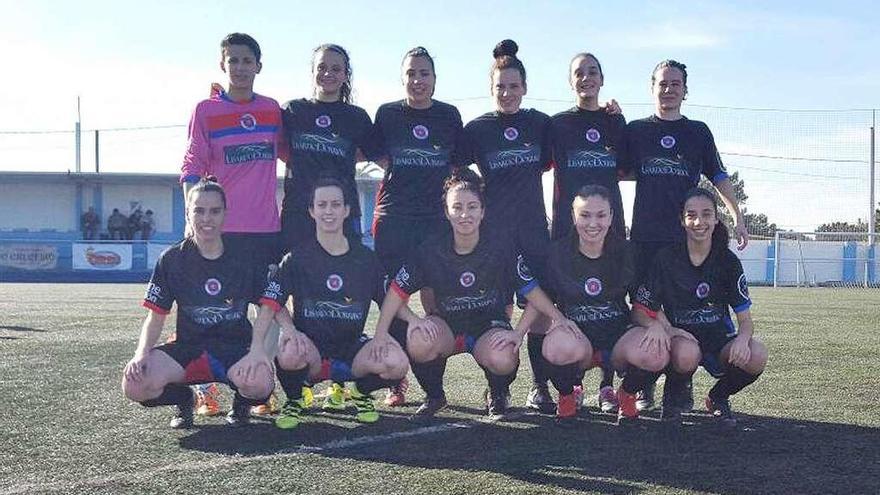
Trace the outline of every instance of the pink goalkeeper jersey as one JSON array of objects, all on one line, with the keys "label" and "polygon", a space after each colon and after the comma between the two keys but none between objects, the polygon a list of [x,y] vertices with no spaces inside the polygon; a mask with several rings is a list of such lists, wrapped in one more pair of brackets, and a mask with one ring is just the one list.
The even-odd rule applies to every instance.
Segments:
[{"label": "pink goalkeeper jersey", "polygon": [[181,182],[195,181],[209,175],[215,176],[225,191],[227,200],[227,211],[223,232],[250,233],[278,232],[281,228],[276,198],[276,159],[286,155],[279,104],[275,100],[255,94],[251,102],[234,102],[223,92],[200,102],[193,113],[189,126],[188,144],[182,167]]}]

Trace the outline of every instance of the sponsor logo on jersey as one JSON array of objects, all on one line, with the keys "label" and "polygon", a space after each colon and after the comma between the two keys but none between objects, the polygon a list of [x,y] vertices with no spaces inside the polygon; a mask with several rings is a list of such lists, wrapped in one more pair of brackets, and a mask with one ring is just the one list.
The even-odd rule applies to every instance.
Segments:
[{"label": "sponsor logo on jersey", "polygon": [[587,141],[593,143],[597,143],[601,139],[601,135],[599,131],[595,128],[591,128],[586,131],[585,136]]},{"label": "sponsor logo on jersey", "polygon": [[569,157],[568,162],[568,168],[616,168],[616,158],[609,153],[604,151],[579,150],[581,151],[570,151],[568,154]]},{"label": "sponsor logo on jersey", "polygon": [[534,278],[522,255],[518,255],[517,259],[517,263],[516,267],[518,276],[524,281],[529,282],[533,280]]},{"label": "sponsor logo on jersey", "polygon": [[341,290],[343,284],[343,280],[341,276],[337,274],[332,274],[327,277],[326,283],[326,287],[330,290],[335,292]]},{"label": "sponsor logo on jersey", "polygon": [[696,296],[700,299],[704,299],[708,296],[710,291],[710,285],[706,282],[700,282],[696,287],[695,292]]},{"label": "sponsor logo on jersey", "polygon": [[291,149],[310,152],[323,153],[338,157],[345,157],[350,146],[350,142],[336,135],[327,136],[310,133],[301,133],[293,136],[291,140]]},{"label": "sponsor logo on jersey", "polygon": [[437,167],[447,167],[449,160],[449,153],[445,150],[433,148],[434,149],[410,148],[400,148],[392,151],[392,165],[397,166],[424,167],[430,168]]},{"label": "sponsor logo on jersey", "polygon": [[429,135],[429,131],[427,127],[423,125],[419,124],[412,128],[412,133],[415,138],[422,140],[428,139]]},{"label": "sponsor logo on jersey", "polygon": [[660,145],[665,149],[670,149],[674,147],[676,143],[674,136],[670,135],[666,135],[660,138]]},{"label": "sponsor logo on jersey", "polygon": [[593,277],[586,279],[584,286],[585,292],[591,296],[595,296],[601,293],[603,287],[600,279]]},{"label": "sponsor logo on jersey", "polygon": [[184,308],[184,312],[196,323],[201,326],[213,326],[225,322],[246,320],[246,311],[241,304],[234,307],[188,307]]},{"label": "sponsor logo on jersey", "polygon": [[410,274],[406,270],[406,266],[400,268],[395,278],[397,285],[402,287],[408,284],[410,278]]},{"label": "sponsor logo on jersey", "polygon": [[323,114],[325,115],[320,115],[315,119],[315,123],[319,128],[326,128],[328,127],[333,123],[329,115]]},{"label": "sponsor logo on jersey", "polygon": [[685,310],[675,311],[672,319],[673,324],[677,326],[686,325],[702,325],[719,323],[722,319],[722,315],[716,307],[709,307],[693,310]]},{"label": "sponsor logo on jersey", "polygon": [[283,295],[282,286],[276,281],[270,281],[267,285],[267,287],[264,292],[263,296],[272,299],[279,302]]},{"label": "sponsor logo on jersey", "polygon": [[567,318],[577,323],[584,323],[600,321],[606,321],[626,317],[626,314],[614,304],[606,304],[602,305],[580,305],[567,307],[564,313]]},{"label": "sponsor logo on jersey", "polygon": [[495,290],[489,291],[480,291],[480,295],[472,296],[448,297],[441,300],[440,304],[444,311],[449,313],[460,312],[464,312],[482,309],[496,305],[500,299],[498,297],[499,293]]},{"label": "sponsor logo on jersey", "polygon": [[514,127],[507,127],[503,132],[503,136],[509,141],[513,141],[517,139],[519,135],[519,134],[518,130]]},{"label": "sponsor logo on jersey", "polygon": [[319,301],[305,300],[303,303],[303,316],[312,319],[332,319],[352,321],[359,321],[365,317],[364,305],[358,302],[353,302]]},{"label": "sponsor logo on jersey", "polygon": [[264,143],[256,143],[224,146],[224,154],[225,164],[230,165],[235,165],[260,160],[269,160],[274,161],[276,158],[274,145],[269,141]]},{"label": "sponsor logo on jersey", "polygon": [[689,169],[680,161],[666,158],[654,157],[646,160],[642,165],[642,174],[655,176],[668,175],[679,177],[690,177]]},{"label": "sponsor logo on jersey", "polygon": [[240,116],[239,121],[241,127],[247,130],[251,131],[255,129],[257,125],[256,119],[251,113],[247,113]]},{"label": "sponsor logo on jersey", "polygon": [[221,292],[222,288],[222,284],[218,279],[214,278],[210,278],[205,281],[204,285],[204,289],[206,293],[212,296],[216,296]]},{"label": "sponsor logo on jersey", "polygon": [[472,287],[475,282],[475,277],[474,273],[468,271],[461,274],[459,279],[461,286],[466,287]]},{"label": "sponsor logo on jersey", "polygon": [[746,300],[750,300],[749,292],[748,287],[748,283],[746,277],[744,273],[739,276],[737,284],[738,290],[741,297]]},{"label": "sponsor logo on jersey", "polygon": [[540,147],[534,147],[526,143],[524,148],[507,150],[489,153],[486,156],[486,162],[489,169],[494,170],[504,169],[515,166],[536,164],[540,162],[541,152]]},{"label": "sponsor logo on jersey", "polygon": [[145,300],[155,304],[162,298],[162,290],[160,286],[152,282],[150,282],[147,286],[145,293]]}]

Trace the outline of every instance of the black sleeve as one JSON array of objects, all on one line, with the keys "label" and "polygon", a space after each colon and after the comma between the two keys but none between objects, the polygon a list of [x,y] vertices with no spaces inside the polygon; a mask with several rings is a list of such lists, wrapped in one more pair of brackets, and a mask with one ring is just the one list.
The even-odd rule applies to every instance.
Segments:
[{"label": "black sleeve", "polygon": [[452,106],[451,119],[454,128],[453,139],[453,149],[450,158],[450,168],[454,169],[462,167],[466,167],[473,163],[469,154],[470,152],[466,138],[462,120],[459,112],[457,108]]},{"label": "black sleeve", "polygon": [[710,180],[715,183],[727,177],[727,173],[720,156],[710,129],[702,121],[700,127],[703,145],[702,154],[702,173]]},{"label": "black sleeve", "polygon": [[727,281],[725,290],[729,306],[737,313],[744,311],[750,308],[752,304],[749,293],[748,283],[741,262],[738,257],[728,250],[724,269],[727,276]]},{"label": "black sleeve", "polygon": [[553,159],[553,145],[552,120],[545,114],[541,113],[541,124],[542,144],[541,163],[542,171],[546,171],[552,169]]},{"label": "black sleeve", "polygon": [[425,252],[423,248],[419,248],[415,256],[410,256],[397,273],[390,287],[399,293],[403,297],[409,296],[418,291],[427,284],[424,271],[425,261]]},{"label": "black sleeve", "polygon": [[368,140],[369,144],[368,147],[376,160],[388,156],[388,150],[386,149],[386,145],[383,126],[384,122],[387,117],[384,115],[386,111],[384,106],[380,106],[377,111],[375,121],[372,125],[369,134]]},{"label": "black sleeve", "polygon": [[291,252],[285,255],[277,269],[270,272],[270,277],[265,285],[260,302],[269,304],[277,308],[283,306],[287,301],[288,297],[293,296],[293,268],[294,262]]},{"label": "black sleeve", "polygon": [[381,156],[376,144],[372,138],[372,134],[374,131],[374,126],[368,114],[362,108],[357,108],[357,127],[355,131],[354,142],[357,147],[368,160],[373,161],[378,160]]},{"label": "black sleeve", "polygon": [[663,306],[663,286],[664,278],[662,257],[658,254],[655,258],[648,275],[636,292],[635,299],[635,303],[642,305],[652,311],[659,311]]},{"label": "black sleeve", "polygon": [[178,250],[177,246],[164,251],[158,260],[146,289],[144,299],[142,305],[158,313],[168,315],[176,298],[174,291],[169,282],[168,273],[168,266],[173,250]]},{"label": "black sleeve", "polygon": [[629,124],[622,129],[622,134],[619,140],[619,147],[617,151],[617,167],[618,171],[623,177],[634,173],[635,167],[634,162],[635,158],[634,154],[635,150],[634,143],[635,133],[633,129],[633,124]]}]

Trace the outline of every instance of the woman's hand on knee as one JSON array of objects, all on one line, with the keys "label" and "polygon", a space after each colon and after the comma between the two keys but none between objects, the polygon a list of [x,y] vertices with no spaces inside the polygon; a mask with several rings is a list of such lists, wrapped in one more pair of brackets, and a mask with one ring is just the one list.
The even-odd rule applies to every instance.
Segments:
[{"label": "woman's hand on knee", "polygon": [[127,381],[137,383],[143,381],[147,372],[147,362],[149,354],[149,351],[141,351],[139,350],[127,364],[124,370],[124,377]]},{"label": "woman's hand on knee", "polygon": [[503,350],[506,346],[511,345],[514,353],[517,353],[522,343],[522,337],[517,332],[502,330],[495,332],[489,336],[489,348],[495,350]]},{"label": "woman's hand on knee", "polygon": [[430,343],[434,342],[438,339],[440,330],[439,326],[430,318],[414,318],[408,322],[407,334],[409,338],[418,333],[419,337],[425,342]]}]

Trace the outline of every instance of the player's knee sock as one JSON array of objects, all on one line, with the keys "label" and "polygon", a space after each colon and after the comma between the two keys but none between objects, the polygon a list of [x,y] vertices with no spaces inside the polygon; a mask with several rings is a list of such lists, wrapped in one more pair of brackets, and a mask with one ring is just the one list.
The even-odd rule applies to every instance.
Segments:
[{"label": "player's knee sock", "polygon": [[691,378],[692,373],[681,373],[677,371],[670,365],[665,369],[666,379],[664,387],[670,390],[679,390],[687,386]]},{"label": "player's knee sock", "polygon": [[545,369],[546,363],[542,353],[542,348],[545,336],[542,334],[533,334],[529,333],[527,336],[527,348],[532,375],[534,384],[538,386],[546,386],[548,379],[548,373]]},{"label": "player's knee sock", "polygon": [[243,396],[240,392],[236,390],[233,399],[233,410],[238,410],[238,408],[246,406],[248,408],[263,404],[266,404],[269,399],[269,395],[263,398],[256,399],[250,398]]},{"label": "player's knee sock", "polygon": [[574,386],[580,383],[579,378],[580,376],[578,363],[573,363],[565,365],[558,365],[547,362],[545,364],[552,383],[562,396],[572,394]]},{"label": "player's knee sock", "polygon": [[193,392],[188,385],[174,384],[170,384],[165,386],[162,393],[157,397],[153,399],[142,401],[141,404],[146,407],[152,407],[183,404],[189,401],[193,401]]},{"label": "player's knee sock", "polygon": [[651,372],[631,365],[627,370],[621,386],[626,393],[633,395],[642,390],[648,385],[654,383],[660,375],[660,373]]},{"label": "player's knee sock", "polygon": [[726,370],[724,376],[719,379],[709,392],[711,398],[725,399],[735,394],[758,379],[761,374],[753,375],[737,367],[732,366]]},{"label": "player's knee sock", "polygon": [[421,363],[411,362],[411,368],[418,382],[426,394],[427,398],[442,398],[446,396],[443,387],[443,377],[446,367],[447,358],[441,357],[432,361]]},{"label": "player's knee sock", "polygon": [[388,388],[395,385],[400,381],[394,380],[386,380],[375,374],[369,374],[355,380],[356,388],[363,394],[369,394],[377,390],[384,388]]},{"label": "player's knee sock", "polygon": [[606,365],[601,367],[602,374],[602,378],[600,384],[600,388],[603,388],[607,386],[613,386],[614,370],[610,366]]},{"label": "player's knee sock", "polygon": [[302,398],[302,388],[308,376],[308,366],[298,370],[287,370],[282,368],[277,358],[275,358],[275,366],[276,374],[288,400],[296,400]]},{"label": "player's knee sock", "polygon": [[517,370],[505,375],[500,375],[493,373],[487,368],[481,366],[487,379],[491,393],[495,396],[501,396],[509,394],[509,386],[516,379]]}]

